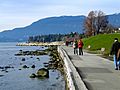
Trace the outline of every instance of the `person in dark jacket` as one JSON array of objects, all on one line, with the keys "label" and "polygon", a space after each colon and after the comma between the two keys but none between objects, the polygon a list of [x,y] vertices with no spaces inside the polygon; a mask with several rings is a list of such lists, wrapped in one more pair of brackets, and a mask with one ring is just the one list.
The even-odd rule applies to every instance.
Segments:
[{"label": "person in dark jacket", "polygon": [[[115,68],[115,70],[118,70],[119,69],[120,61],[118,60],[117,59],[118,50],[120,49],[120,43],[118,42],[118,38],[116,38],[115,37],[114,42],[111,49],[110,54],[111,55],[113,55],[114,62]],[[119,65],[118,66],[118,64],[119,64]]]},{"label": "person in dark jacket", "polygon": [[73,45],[74,50],[74,54],[77,54],[78,56],[78,49],[77,51],[78,45],[78,44],[77,40],[74,40]]}]

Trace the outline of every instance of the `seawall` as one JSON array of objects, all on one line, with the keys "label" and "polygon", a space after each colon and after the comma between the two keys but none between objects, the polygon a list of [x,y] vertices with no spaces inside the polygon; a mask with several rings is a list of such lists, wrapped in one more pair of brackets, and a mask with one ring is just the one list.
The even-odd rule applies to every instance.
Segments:
[{"label": "seawall", "polygon": [[88,90],[82,80],[76,69],[70,59],[68,55],[62,47],[63,46],[58,46],[58,52],[59,52],[61,57],[62,57],[64,64],[64,68],[65,72],[64,70],[67,79],[67,83],[69,90]]}]

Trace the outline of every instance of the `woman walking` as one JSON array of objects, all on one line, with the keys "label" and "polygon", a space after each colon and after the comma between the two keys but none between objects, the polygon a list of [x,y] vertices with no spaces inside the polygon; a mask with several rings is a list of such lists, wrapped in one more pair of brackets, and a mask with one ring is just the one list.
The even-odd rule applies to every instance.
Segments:
[{"label": "woman walking", "polygon": [[78,45],[79,55],[83,55],[83,50],[82,49],[84,44],[83,43],[82,39],[80,38],[79,42],[78,40]]}]

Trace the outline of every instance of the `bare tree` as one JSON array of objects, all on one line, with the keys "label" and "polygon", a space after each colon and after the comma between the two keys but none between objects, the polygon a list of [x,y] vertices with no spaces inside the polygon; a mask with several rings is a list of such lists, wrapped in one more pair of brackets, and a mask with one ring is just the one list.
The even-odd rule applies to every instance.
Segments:
[{"label": "bare tree", "polygon": [[98,34],[104,30],[107,26],[108,23],[107,18],[103,12],[101,11],[91,11],[86,18],[85,23],[85,31],[86,35],[90,36]]},{"label": "bare tree", "polygon": [[106,28],[108,24],[108,20],[106,15],[101,11],[97,11],[99,12],[96,11],[96,27],[97,27],[96,30],[98,35],[100,32],[105,32],[106,29],[104,28]]},{"label": "bare tree", "polygon": [[93,34],[95,31],[94,26],[95,16],[94,11],[91,11],[88,15],[88,16],[85,21],[85,34],[88,36],[94,35]]}]

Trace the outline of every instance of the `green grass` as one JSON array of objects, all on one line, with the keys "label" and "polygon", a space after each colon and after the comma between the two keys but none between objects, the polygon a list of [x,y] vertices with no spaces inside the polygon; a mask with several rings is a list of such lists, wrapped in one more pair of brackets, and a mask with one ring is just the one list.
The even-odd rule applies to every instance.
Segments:
[{"label": "green grass", "polygon": [[114,38],[118,38],[120,42],[120,33],[116,33],[118,34],[102,34],[94,36],[88,38],[84,38],[83,40],[84,44],[84,48],[87,49],[88,49],[88,45],[89,45],[92,47],[88,50],[92,51],[96,51],[96,52],[101,50],[101,48],[105,48],[105,50],[104,55],[108,55],[110,51],[113,41],[114,43]]}]

